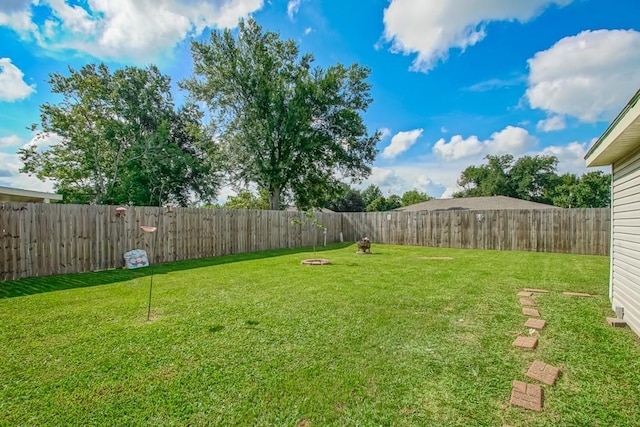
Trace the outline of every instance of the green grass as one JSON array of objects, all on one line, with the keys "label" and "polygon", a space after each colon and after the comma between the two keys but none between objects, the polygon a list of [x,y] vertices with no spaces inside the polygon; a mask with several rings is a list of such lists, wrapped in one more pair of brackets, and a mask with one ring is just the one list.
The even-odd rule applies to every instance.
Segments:
[{"label": "green grass", "polygon": [[[603,318],[611,314],[607,294],[609,258],[552,254],[442,249],[373,245],[374,255],[355,255],[355,246],[335,245],[317,254],[332,261],[331,266],[301,266],[300,260],[314,256],[308,251],[283,250],[156,266],[151,322],[146,322],[149,270],[117,271],[24,280],[0,284],[0,388],[0,425],[309,425],[316,426],[425,425],[461,426],[510,424],[515,426],[602,425],[635,425],[640,419],[640,342],[630,330],[609,328]],[[562,375],[554,388],[546,386],[544,411],[538,414],[508,406],[512,380],[524,380],[529,363],[538,358],[562,368]],[[514,338],[526,332],[516,293],[524,287],[547,288],[553,293],[536,297],[541,314],[548,322],[536,351],[528,352],[511,347]],[[590,292],[597,297],[586,299],[564,297],[560,291]]]}]

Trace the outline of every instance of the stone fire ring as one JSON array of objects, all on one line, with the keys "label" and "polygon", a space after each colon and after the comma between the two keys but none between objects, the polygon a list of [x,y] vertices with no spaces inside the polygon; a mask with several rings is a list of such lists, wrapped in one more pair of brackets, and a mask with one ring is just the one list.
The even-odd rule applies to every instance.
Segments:
[{"label": "stone fire ring", "polygon": [[302,263],[304,265],[326,265],[330,264],[330,261],[326,259],[305,259],[307,260],[303,260]]}]

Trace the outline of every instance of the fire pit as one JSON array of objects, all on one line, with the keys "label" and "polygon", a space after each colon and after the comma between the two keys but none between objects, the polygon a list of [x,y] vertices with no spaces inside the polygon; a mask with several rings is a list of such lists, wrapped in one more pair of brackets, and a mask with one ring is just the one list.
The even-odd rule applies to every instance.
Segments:
[{"label": "fire pit", "polygon": [[306,259],[308,260],[303,260],[302,263],[304,265],[326,265],[330,264],[330,261],[326,259]]}]

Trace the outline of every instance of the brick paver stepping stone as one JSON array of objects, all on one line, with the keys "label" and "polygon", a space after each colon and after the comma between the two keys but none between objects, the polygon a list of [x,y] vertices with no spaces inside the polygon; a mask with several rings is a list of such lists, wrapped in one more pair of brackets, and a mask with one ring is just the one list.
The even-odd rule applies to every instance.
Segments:
[{"label": "brick paver stepping stone", "polygon": [[524,326],[528,328],[531,328],[540,330],[544,328],[546,324],[546,320],[530,318],[525,322]]},{"label": "brick paver stepping stone", "polygon": [[534,300],[526,298],[520,298],[519,301],[521,305],[526,306],[535,306],[536,304]]},{"label": "brick paver stepping stone", "polygon": [[536,359],[526,374],[526,376],[533,379],[543,383],[549,385],[553,386],[560,372],[560,369],[551,365],[550,365]]},{"label": "brick paver stepping stone", "polygon": [[526,291],[534,293],[549,293],[549,291],[548,290],[532,288],[524,288],[524,291]]},{"label": "brick paver stepping stone", "polygon": [[543,395],[542,388],[539,386],[518,381],[514,381],[510,402],[510,404],[539,412],[542,410],[542,405]]},{"label": "brick paver stepping stone", "polygon": [[540,314],[538,310],[534,308],[527,307],[523,307],[522,311],[524,315],[538,317],[540,316]]},{"label": "brick paver stepping stone", "polygon": [[590,297],[593,296],[587,293],[571,292],[570,292],[563,292],[563,295],[569,296],[584,297]]},{"label": "brick paver stepping stone", "polygon": [[519,347],[519,348],[532,350],[536,348],[538,340],[537,338],[531,337],[526,337],[520,336],[515,339],[513,343],[513,346]]},{"label": "brick paver stepping stone", "polygon": [[534,294],[532,292],[526,291],[520,291],[522,292],[518,292],[517,296],[520,297],[530,297]]},{"label": "brick paver stepping stone", "polygon": [[614,327],[625,327],[628,325],[627,324],[626,320],[621,319],[613,317],[607,317],[606,320],[608,324]]}]

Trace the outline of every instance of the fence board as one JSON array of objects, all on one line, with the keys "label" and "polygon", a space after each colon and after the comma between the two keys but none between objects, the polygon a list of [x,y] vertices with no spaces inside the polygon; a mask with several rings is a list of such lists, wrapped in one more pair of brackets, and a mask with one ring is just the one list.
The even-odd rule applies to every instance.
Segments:
[{"label": "fence board", "polygon": [[[310,225],[292,224],[291,219],[307,220],[300,212],[246,210],[177,208],[128,207],[125,217],[115,217],[115,206],[92,206],[48,204],[0,203],[0,280],[117,268],[124,267],[123,252],[138,248],[147,250],[151,262],[158,263],[280,248],[291,248],[323,244],[324,232]],[[366,236],[376,243],[479,249],[516,250],[602,255],[609,255],[611,218],[609,209],[559,209],[555,210],[509,211],[443,211],[421,212],[319,213],[317,218],[326,228],[326,243],[339,242],[341,232],[345,242],[354,242]],[[149,234],[141,231],[141,224],[159,227],[155,234]]]}]

